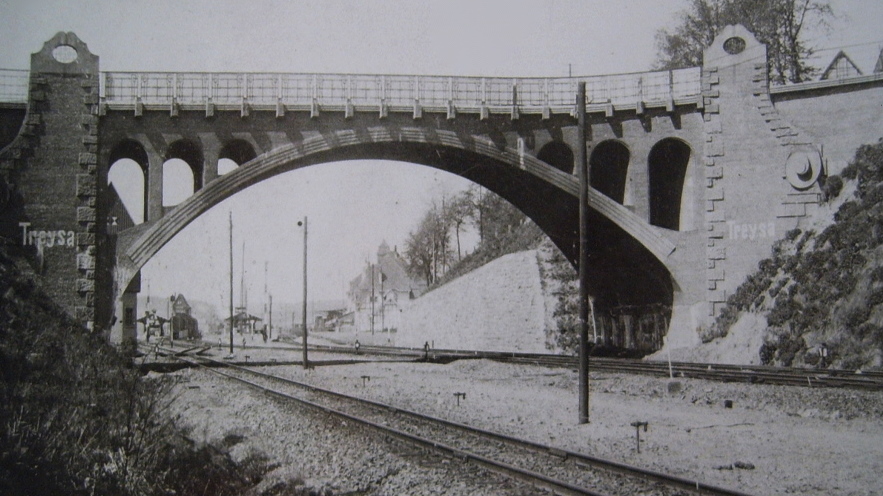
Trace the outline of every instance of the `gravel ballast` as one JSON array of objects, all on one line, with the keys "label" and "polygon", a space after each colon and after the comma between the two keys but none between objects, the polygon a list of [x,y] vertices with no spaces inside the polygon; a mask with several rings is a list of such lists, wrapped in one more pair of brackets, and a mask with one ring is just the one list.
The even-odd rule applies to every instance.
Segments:
[{"label": "gravel ballast", "polygon": [[[878,473],[883,457],[883,392],[723,383],[696,380],[595,373],[591,375],[590,424],[578,425],[576,371],[480,360],[463,360],[446,365],[419,363],[371,363],[317,367],[308,371],[296,366],[263,367],[265,371],[305,381],[315,385],[554,446],[760,495],[870,495],[883,493]],[[242,441],[231,449],[235,458],[261,453],[280,466],[261,483],[268,488],[274,479],[297,477],[305,480],[308,486],[336,494],[518,494],[525,490],[500,477],[483,474],[469,476],[458,462],[441,459],[428,463],[408,449],[387,443],[377,436],[300,408],[288,406],[198,369],[175,372],[182,378],[173,410],[197,442],[219,443],[232,434]],[[635,429],[630,423],[648,422],[648,432],[641,432],[640,454],[636,447]],[[263,349],[252,354],[268,353],[285,360],[279,353]],[[455,393],[465,393],[458,405]]]}]

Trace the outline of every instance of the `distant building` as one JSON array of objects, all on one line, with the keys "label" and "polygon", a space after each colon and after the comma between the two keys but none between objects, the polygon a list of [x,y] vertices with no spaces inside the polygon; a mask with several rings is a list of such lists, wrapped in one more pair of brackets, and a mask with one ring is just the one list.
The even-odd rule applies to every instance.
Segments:
[{"label": "distant building", "polygon": [[850,58],[841,50],[835,56],[829,66],[825,69],[820,77],[820,80],[839,79],[863,75],[862,72]]},{"label": "distant building", "polygon": [[[247,312],[244,307],[237,307],[236,312],[233,316],[233,327],[236,332],[240,334],[253,334],[261,329],[256,323],[263,320],[262,319]],[[225,328],[229,329],[230,318],[224,319],[225,324]]]},{"label": "distant building", "polygon": [[408,302],[426,292],[426,284],[421,279],[411,277],[408,273],[406,263],[396,250],[391,250],[385,241],[378,248],[376,263],[369,263],[361,274],[349,283],[347,312],[339,317],[344,329],[352,326],[356,331],[395,332],[400,324],[401,311]]},{"label": "distant building", "polygon": [[183,294],[178,294],[174,299],[172,303],[171,331],[173,339],[197,339],[201,337],[198,327],[198,321],[191,314],[191,308]]}]

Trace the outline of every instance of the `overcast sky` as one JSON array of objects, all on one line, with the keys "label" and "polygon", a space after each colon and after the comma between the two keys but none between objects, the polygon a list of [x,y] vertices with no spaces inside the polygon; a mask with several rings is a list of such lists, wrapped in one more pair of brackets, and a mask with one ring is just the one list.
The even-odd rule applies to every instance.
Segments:
[{"label": "overcast sky", "polygon": [[[676,13],[688,5],[688,0],[493,0],[372,0],[350,1],[320,0],[141,0],[0,0],[0,68],[27,69],[30,55],[58,31],[74,31],[100,59],[101,71],[216,71],[378,73],[507,76],[559,76],[647,71],[655,58],[655,31],[676,21]],[[264,263],[269,264],[267,283],[275,301],[298,301],[301,297],[302,232],[295,222],[309,216],[310,298],[322,299],[343,298],[347,281],[356,276],[383,240],[398,248],[431,202],[467,186],[460,178],[415,165],[373,161],[326,164],[288,173],[254,186],[219,205],[189,226],[157,255],[142,271],[152,294],[184,293],[187,297],[221,305],[227,299],[227,216],[232,210],[235,228],[236,301],[244,240],[250,306],[257,311],[263,303]],[[842,46],[863,71],[871,72],[883,38],[878,28],[883,18],[883,2],[876,0],[831,0],[841,17],[833,22],[831,32],[812,32],[811,41],[822,50],[816,65],[824,66]]]}]

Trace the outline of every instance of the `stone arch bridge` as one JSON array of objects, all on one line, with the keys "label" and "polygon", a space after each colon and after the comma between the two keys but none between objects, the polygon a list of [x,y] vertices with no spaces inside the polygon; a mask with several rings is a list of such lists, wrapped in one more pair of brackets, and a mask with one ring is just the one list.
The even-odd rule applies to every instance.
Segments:
[{"label": "stone arch bridge", "polygon": [[[880,139],[883,74],[776,87],[768,85],[765,47],[741,26],[727,27],[705,52],[705,66],[675,71],[565,78],[500,78],[338,74],[128,73],[99,71],[98,58],[72,33],[59,33],[31,57],[31,71],[0,71],[0,171],[3,175],[0,226],[6,241],[29,255],[49,294],[76,318],[120,341],[134,336],[134,296],[139,289],[138,270],[171,238],[202,213],[239,191],[284,172],[321,163],[360,159],[397,160],[441,169],[465,177],[501,195],[529,216],[574,264],[578,254],[579,185],[574,159],[579,146],[587,147],[589,162],[590,255],[594,297],[600,309],[653,308],[669,323],[668,340],[673,347],[695,343],[699,329],[710,324],[730,294],[786,231],[805,224],[823,199],[820,180],[842,168],[858,145]],[[138,163],[144,176],[144,216],[136,226],[116,226],[108,170],[122,158]],[[163,207],[163,164],[173,158],[184,162],[194,175],[194,193],[175,207]],[[587,140],[578,140],[576,91],[579,81],[587,82]],[[231,173],[219,174],[219,159],[230,159],[238,165]]]}]

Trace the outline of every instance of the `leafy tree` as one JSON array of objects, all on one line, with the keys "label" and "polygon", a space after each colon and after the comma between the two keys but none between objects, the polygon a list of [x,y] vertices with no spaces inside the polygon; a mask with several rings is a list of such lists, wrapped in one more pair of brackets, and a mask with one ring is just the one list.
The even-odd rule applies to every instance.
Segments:
[{"label": "leafy tree", "polygon": [[817,0],[691,0],[689,8],[681,13],[680,22],[672,31],[663,28],[656,34],[658,51],[656,69],[665,70],[702,65],[702,51],[709,45],[725,25],[742,24],[768,47],[770,81],[778,84],[802,82],[809,79],[819,71],[807,62],[815,51],[803,39],[804,29],[809,25],[825,25],[834,15],[830,2]]}]

